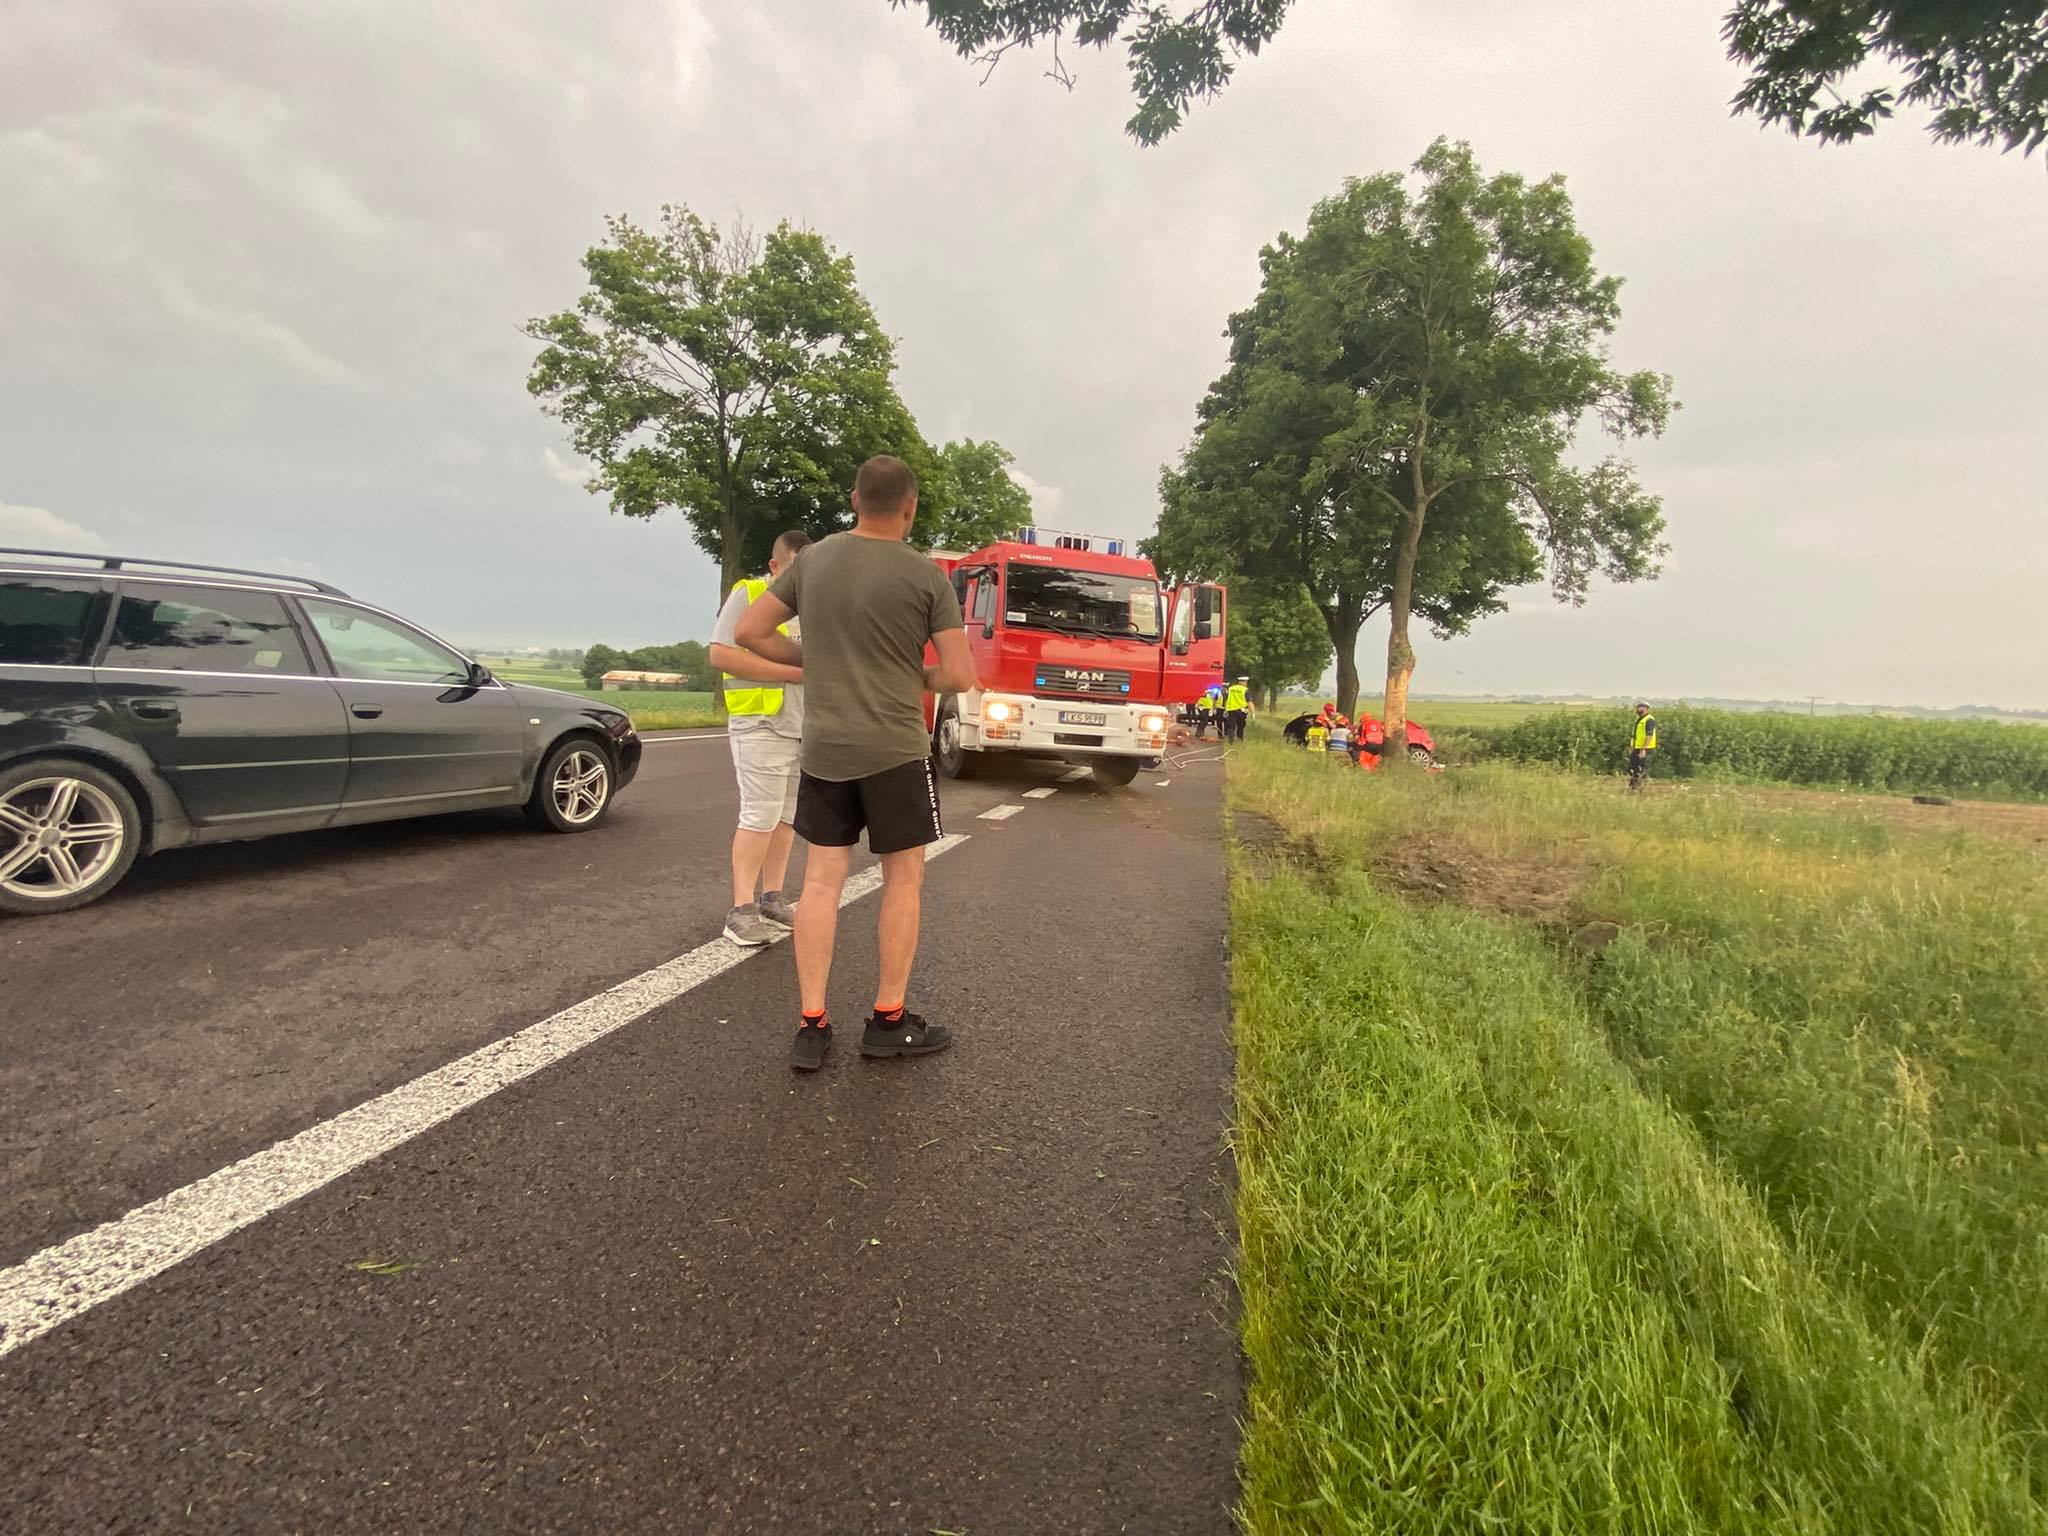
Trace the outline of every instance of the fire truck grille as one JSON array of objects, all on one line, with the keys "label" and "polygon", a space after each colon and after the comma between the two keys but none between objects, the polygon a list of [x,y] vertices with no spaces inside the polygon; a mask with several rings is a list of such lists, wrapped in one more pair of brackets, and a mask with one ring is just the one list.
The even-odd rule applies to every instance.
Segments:
[{"label": "fire truck grille", "polygon": [[1131,692],[1131,673],[1120,670],[1094,670],[1053,665],[1036,668],[1034,690],[1045,693],[1098,697],[1127,698]]}]

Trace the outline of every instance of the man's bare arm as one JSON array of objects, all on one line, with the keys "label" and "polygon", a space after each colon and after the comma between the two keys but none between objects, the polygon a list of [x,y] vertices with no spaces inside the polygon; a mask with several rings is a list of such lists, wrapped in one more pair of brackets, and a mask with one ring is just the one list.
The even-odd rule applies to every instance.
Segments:
[{"label": "man's bare arm", "polygon": [[714,643],[709,648],[709,659],[712,666],[722,673],[744,680],[765,683],[801,684],[802,680],[801,668],[766,659],[740,647]]},{"label": "man's bare arm", "polygon": [[936,694],[964,692],[976,686],[977,680],[973,659],[964,629],[956,628],[942,631],[933,636],[933,643],[937,651],[938,664],[924,669],[926,690]]},{"label": "man's bare arm", "polygon": [[778,632],[778,626],[795,616],[794,611],[770,592],[765,592],[750,604],[736,626],[735,637],[738,647],[766,660],[799,669],[803,663],[800,643]]}]

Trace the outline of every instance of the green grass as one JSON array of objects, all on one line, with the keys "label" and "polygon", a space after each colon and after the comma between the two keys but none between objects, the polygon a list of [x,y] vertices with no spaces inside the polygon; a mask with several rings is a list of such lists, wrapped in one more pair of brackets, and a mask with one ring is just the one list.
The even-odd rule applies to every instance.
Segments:
[{"label": "green grass", "polygon": [[582,696],[596,697],[625,710],[641,731],[723,726],[726,720],[711,692],[659,690],[593,690],[586,686],[581,674],[555,663],[482,656],[478,657],[499,679],[547,687]]},{"label": "green grass", "polygon": [[[1629,801],[1600,781],[1512,767],[1366,779],[1257,741],[1231,759],[1231,804],[1279,823],[1302,858],[1239,855],[1233,898],[1244,1336],[1251,1373],[1241,1515],[1251,1531],[1989,1532],[2047,1530],[2048,1345],[2048,1069],[2040,1050],[2048,971],[2048,866],[2024,849],[1899,833],[1874,819],[1795,812],[1731,790]],[[1455,901],[1418,906],[1372,869],[1428,853]],[[1597,959],[1560,939],[1565,927],[1597,917],[1619,928]],[[1524,893],[1548,924],[1470,909],[1514,910]]]}]

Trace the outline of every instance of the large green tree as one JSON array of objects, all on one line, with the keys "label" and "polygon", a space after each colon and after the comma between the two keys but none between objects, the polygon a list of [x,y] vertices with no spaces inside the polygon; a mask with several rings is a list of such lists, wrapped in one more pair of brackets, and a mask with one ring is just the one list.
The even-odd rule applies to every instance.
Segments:
[{"label": "large green tree", "polygon": [[923,546],[967,553],[1033,523],[1031,495],[1008,473],[1014,457],[994,441],[961,440],[949,442],[933,453],[930,469],[920,473],[922,487],[916,533]]},{"label": "large green tree", "polygon": [[923,455],[923,445],[893,383],[893,347],[855,281],[852,263],[814,233],[783,224],[762,239],[741,226],[722,232],[683,207],[665,207],[658,227],[649,231],[622,217],[608,220],[608,239],[583,257],[588,286],[573,308],[529,321],[526,334],[542,344],[527,385],[569,428],[574,448],[597,466],[591,486],[623,514],[648,517],[670,507],[684,512],[699,544],[721,564],[721,591],[765,561],[767,544],[783,527],[825,520],[821,508],[843,506],[853,467],[869,450]]},{"label": "large green tree", "polygon": [[1270,710],[1280,692],[1293,687],[1313,687],[1321,680],[1333,651],[1322,615],[1306,588],[1297,582],[1285,580],[1263,584],[1242,578],[1229,584],[1226,675],[1250,677],[1252,689]]},{"label": "large green tree", "polygon": [[1584,464],[1575,439],[1588,421],[1623,439],[1661,431],[1671,408],[1669,379],[1651,372],[1617,373],[1604,347],[1618,314],[1619,280],[1598,274],[1560,178],[1482,177],[1467,147],[1439,141],[1418,161],[1416,185],[1395,174],[1354,181],[1313,209],[1307,231],[1266,248],[1259,299],[1231,321],[1232,365],[1203,403],[1199,431],[1179,470],[1166,475],[1158,546],[1172,565],[1295,570],[1323,610],[1338,652],[1340,706],[1350,710],[1357,683],[1346,662],[1362,616],[1383,604],[1391,620],[1383,715],[1391,738],[1401,741],[1414,658],[1409,626],[1416,613],[1448,634],[1501,607],[1503,589],[1537,574],[1540,551],[1560,600],[1582,603],[1595,573],[1621,582],[1652,576],[1663,551],[1661,510],[1619,458]]},{"label": "large green tree", "polygon": [[[1730,57],[1749,71],[1732,105],[1797,132],[1836,142],[1867,134],[1901,102],[1931,110],[1930,131],[1944,141],[1998,142],[2030,152],[2048,137],[2048,17],[2038,0],[1739,0],[1727,14],[1723,29]],[[990,70],[1011,50],[1044,46],[1052,53],[1051,77],[1071,86],[1061,45],[1098,49],[1123,44],[1138,106],[1126,129],[1141,144],[1154,145],[1178,128],[1194,101],[1214,98],[1230,80],[1236,55],[1254,55],[1279,32],[1293,0],[895,0],[892,7],[923,4],[931,27],[962,56]],[[1893,69],[1904,83],[1868,81],[1878,67]],[[1836,89],[1853,78],[1853,100]]]},{"label": "large green tree", "polygon": [[[1198,432],[1178,467],[1161,472],[1162,513],[1147,551],[1171,574],[1304,589],[1324,623],[1327,650],[1335,653],[1339,706],[1354,713],[1360,688],[1355,649],[1362,624],[1392,603],[1399,528],[1392,503],[1330,451],[1359,412],[1358,381],[1331,344],[1336,324],[1326,290],[1299,280],[1297,241],[1285,235],[1261,255],[1265,279],[1255,304],[1230,319],[1231,362],[1198,407]],[[1477,618],[1502,610],[1505,591],[1542,575],[1541,553],[1526,527],[1506,511],[1507,492],[1495,483],[1460,486],[1439,504],[1410,583],[1410,608],[1444,637],[1465,633]]]}]

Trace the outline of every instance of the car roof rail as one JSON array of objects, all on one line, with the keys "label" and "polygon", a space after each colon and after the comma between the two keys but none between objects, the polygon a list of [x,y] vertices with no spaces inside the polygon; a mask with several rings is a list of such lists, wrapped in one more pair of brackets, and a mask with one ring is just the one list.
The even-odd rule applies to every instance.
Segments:
[{"label": "car roof rail", "polygon": [[106,571],[125,571],[140,567],[133,573],[140,575],[169,572],[192,572],[249,577],[300,587],[330,596],[346,598],[349,594],[327,583],[311,577],[202,563],[173,561],[96,553],[9,547],[0,547],[0,555],[18,555],[85,562]]}]

